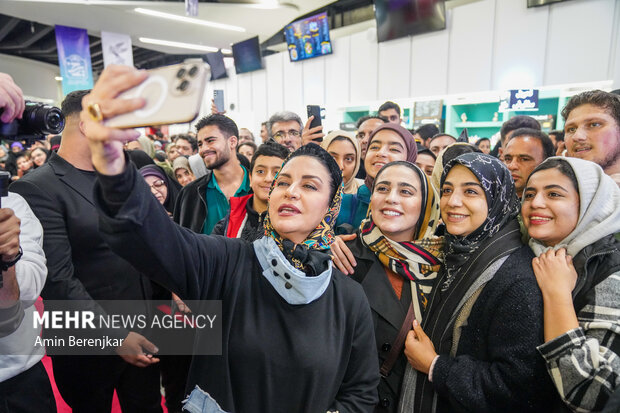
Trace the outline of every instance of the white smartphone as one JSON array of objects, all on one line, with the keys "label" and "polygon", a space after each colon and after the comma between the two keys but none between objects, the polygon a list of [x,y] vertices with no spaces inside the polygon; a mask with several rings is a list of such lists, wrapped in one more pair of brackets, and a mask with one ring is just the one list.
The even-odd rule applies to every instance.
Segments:
[{"label": "white smartphone", "polygon": [[188,123],[195,119],[198,115],[203,96],[206,83],[207,68],[202,59],[189,59],[180,64],[148,70],[149,76],[143,83],[122,93],[119,97],[126,98],[142,97],[147,101],[144,107],[133,112],[117,116],[104,121],[106,126],[121,128],[130,128],[181,123]]}]

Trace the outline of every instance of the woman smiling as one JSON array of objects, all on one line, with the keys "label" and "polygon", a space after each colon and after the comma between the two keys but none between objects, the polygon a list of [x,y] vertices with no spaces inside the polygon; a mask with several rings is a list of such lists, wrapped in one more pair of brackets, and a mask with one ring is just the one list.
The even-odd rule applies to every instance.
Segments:
[{"label": "woman smiling", "polygon": [[544,322],[545,344],[537,347],[547,363],[547,369],[565,403],[574,411],[601,411],[613,392],[620,387],[620,242],[613,236],[620,231],[620,191],[612,179],[595,163],[574,158],[549,158],[535,169],[529,177],[524,192],[522,209],[523,221],[531,238],[530,245],[537,257],[533,259],[533,269],[544,298]]},{"label": "woman smiling", "polygon": [[463,411],[480,412],[536,412],[551,411],[553,402],[552,384],[544,374],[544,363],[535,350],[542,341],[542,299],[530,264],[533,254],[522,242],[517,217],[520,205],[508,170],[498,159],[484,154],[466,153],[446,163],[441,182],[441,215],[446,227],[444,264],[436,283],[422,324],[414,322],[414,329],[407,337],[405,353],[411,365],[418,373],[406,372],[401,400],[401,410],[418,413]]}]

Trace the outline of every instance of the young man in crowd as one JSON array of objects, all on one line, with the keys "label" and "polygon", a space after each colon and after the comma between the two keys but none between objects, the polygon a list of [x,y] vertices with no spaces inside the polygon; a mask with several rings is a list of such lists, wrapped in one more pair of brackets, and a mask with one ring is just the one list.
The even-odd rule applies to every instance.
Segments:
[{"label": "young man in crowd", "polygon": [[418,152],[417,157],[415,163],[427,176],[431,177],[433,172],[435,163],[436,161],[436,157],[434,153],[430,151],[430,149],[423,147],[418,147]]},{"label": "young man in crowd", "polygon": [[400,107],[395,102],[387,101],[380,106],[378,110],[378,115],[387,118],[389,122],[394,123],[400,125],[402,122],[401,115],[401,111]]},{"label": "young man in crowd", "polygon": [[430,139],[434,136],[440,133],[439,128],[434,124],[424,124],[419,127],[416,131],[414,135],[414,139],[418,140],[419,138],[421,144],[427,148],[429,147]]},{"label": "young man in crowd", "polygon": [[222,219],[229,211],[229,201],[230,197],[247,195],[250,190],[248,171],[241,165],[236,155],[236,149],[239,131],[234,121],[224,115],[218,114],[212,114],[201,119],[196,125],[199,154],[208,170],[205,175],[185,186],[180,192],[175,205],[174,214],[175,222],[198,233],[210,234],[216,223]]},{"label": "young man in crowd", "polygon": [[536,129],[522,128],[512,132],[503,151],[503,161],[510,172],[514,182],[517,195],[521,197],[525,188],[528,177],[535,168],[546,159],[554,155],[554,149],[553,144],[546,134]]},{"label": "young man in crowd", "polygon": [[177,148],[177,152],[181,155],[187,157],[197,153],[197,143],[195,139],[191,136],[186,134],[180,134],[173,137],[173,141]]},{"label": "young man in crowd", "polygon": [[267,208],[267,203],[272,182],[289,152],[287,148],[274,142],[267,142],[259,147],[252,158],[251,165],[250,184],[253,193],[240,197],[234,197],[230,199],[230,213],[217,223],[211,234],[224,235],[231,238],[241,238],[249,241],[253,241],[264,236],[263,218]]},{"label": "young man in crowd", "polygon": [[562,111],[562,115],[565,120],[565,140],[567,156],[589,160],[596,163],[620,185],[620,96],[598,90],[581,93],[572,97]]}]

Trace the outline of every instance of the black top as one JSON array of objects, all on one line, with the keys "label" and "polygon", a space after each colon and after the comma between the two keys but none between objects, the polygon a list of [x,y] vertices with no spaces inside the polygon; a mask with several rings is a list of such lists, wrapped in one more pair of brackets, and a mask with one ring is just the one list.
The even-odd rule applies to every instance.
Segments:
[{"label": "black top", "polygon": [[[101,211],[100,224],[103,235],[112,247],[145,273],[179,295],[184,300],[222,300],[223,314],[222,325],[223,343],[221,356],[194,356],[188,380],[188,390],[198,385],[215,399],[225,411],[236,412],[324,412],[331,408],[342,412],[370,412],[377,401],[376,389],[379,378],[370,308],[361,287],[335,270],[326,291],[315,301],[306,305],[289,305],[275,290],[264,276],[252,245],[242,240],[196,234],[171,222],[132,166],[116,177],[100,177],[96,190],[96,199]],[[201,346],[202,337],[198,334],[196,345]]]}]

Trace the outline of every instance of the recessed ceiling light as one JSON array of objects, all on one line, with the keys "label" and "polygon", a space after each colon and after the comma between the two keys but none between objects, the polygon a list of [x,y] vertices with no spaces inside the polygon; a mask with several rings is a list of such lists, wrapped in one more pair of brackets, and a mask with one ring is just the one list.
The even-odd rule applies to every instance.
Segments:
[{"label": "recessed ceiling light", "polygon": [[140,37],[139,41],[144,43],[151,44],[174,47],[201,51],[208,52],[215,52],[219,50],[218,48],[214,47],[195,44],[179,42],[163,40],[155,39]]},{"label": "recessed ceiling light", "polygon": [[187,17],[169,13],[161,12],[153,10],[141,8],[135,8],[134,11],[143,14],[166,19],[178,21],[186,23],[201,25],[220,29],[233,31],[240,32],[244,32],[247,30],[242,27],[225,24],[203,20],[195,18]]}]

